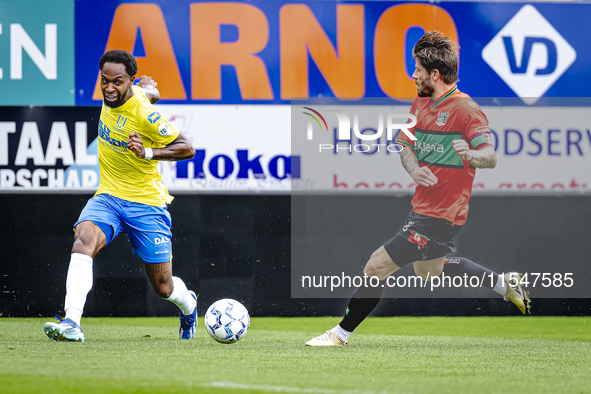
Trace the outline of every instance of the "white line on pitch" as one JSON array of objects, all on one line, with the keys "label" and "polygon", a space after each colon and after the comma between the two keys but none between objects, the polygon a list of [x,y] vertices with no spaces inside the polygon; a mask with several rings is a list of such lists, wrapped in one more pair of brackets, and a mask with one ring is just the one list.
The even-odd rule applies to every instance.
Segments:
[{"label": "white line on pitch", "polygon": [[[368,391],[347,391],[316,388],[303,388],[282,386],[264,385],[258,385],[246,384],[231,382],[213,382],[210,384],[204,384],[199,386],[207,387],[225,388],[247,390],[254,390],[274,392],[299,393],[306,393],[333,394],[371,394],[376,392]],[[392,393],[395,394],[403,394],[401,393]]]}]

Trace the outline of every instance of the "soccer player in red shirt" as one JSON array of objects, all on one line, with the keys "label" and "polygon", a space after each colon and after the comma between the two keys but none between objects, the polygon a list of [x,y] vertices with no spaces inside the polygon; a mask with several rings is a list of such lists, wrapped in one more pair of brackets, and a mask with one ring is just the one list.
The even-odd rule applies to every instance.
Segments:
[{"label": "soccer player in red shirt", "polygon": [[[459,91],[456,84],[458,80],[458,45],[438,31],[424,33],[412,51],[416,66],[413,78],[417,86],[417,96],[411,106],[411,113],[417,117],[417,124],[410,130],[416,140],[401,132],[395,142],[402,146],[401,163],[417,185],[412,201],[412,209],[405,224],[397,234],[372,254],[363,271],[365,275],[378,278],[382,282],[403,266],[413,262],[415,274],[426,281],[441,274],[449,266],[448,276],[463,275],[492,278],[490,288],[514,303],[525,315],[529,310],[529,299],[519,283],[520,274],[514,273],[499,275],[467,259],[454,257],[454,264],[446,264],[446,254],[456,251],[453,239],[459,232],[467,218],[475,168],[495,168],[497,160],[494,149],[490,142],[490,131],[487,118],[478,105],[467,95]],[[383,289],[380,283],[378,287],[364,286],[358,288],[351,299],[345,316],[338,326],[307,342],[307,346],[341,346],[347,344],[348,336],[369,314],[379,302]]]}]

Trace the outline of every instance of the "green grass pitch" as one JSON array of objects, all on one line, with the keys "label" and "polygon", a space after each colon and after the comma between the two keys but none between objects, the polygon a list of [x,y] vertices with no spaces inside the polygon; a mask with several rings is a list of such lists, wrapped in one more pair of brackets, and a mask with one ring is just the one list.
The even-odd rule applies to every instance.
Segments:
[{"label": "green grass pitch", "polygon": [[195,341],[180,341],[177,336],[178,318],[84,318],[81,324],[86,337],[86,343],[50,342],[41,330],[46,318],[17,319],[0,318],[0,393],[304,393],[569,393],[591,393],[591,317],[559,318],[555,317],[421,318],[368,318],[350,338],[349,346],[340,348],[312,348],[303,346],[305,341],[336,325],[341,319],[334,318],[253,318],[248,334],[238,343],[225,345],[214,342],[206,333],[201,319]]}]

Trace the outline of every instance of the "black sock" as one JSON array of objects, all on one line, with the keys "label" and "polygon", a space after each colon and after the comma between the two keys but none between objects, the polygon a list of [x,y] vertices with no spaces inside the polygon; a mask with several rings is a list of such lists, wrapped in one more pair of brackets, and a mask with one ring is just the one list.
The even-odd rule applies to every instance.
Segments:
[{"label": "black sock", "polygon": [[[339,324],[346,331],[353,332],[361,323],[375,308],[379,302],[383,292],[382,281],[377,287],[365,286],[359,287],[354,293],[348,305],[346,313],[343,319]],[[466,258],[460,257],[451,257],[444,266],[443,273],[447,276],[453,277],[458,276],[468,275],[468,277],[475,276],[481,278],[484,274],[483,286],[492,289],[497,282],[499,275],[488,269]]]},{"label": "black sock", "polygon": [[345,316],[339,324],[343,329],[350,332],[354,331],[361,322],[370,314],[380,301],[383,290],[383,281],[382,280],[376,288],[369,285],[360,287],[355,291],[348,305]]},{"label": "black sock", "polygon": [[489,269],[479,265],[469,259],[461,257],[451,257],[446,260],[442,274],[453,277],[458,276],[468,275],[468,277],[475,276],[479,278],[486,277],[482,282],[483,287],[486,287],[492,289],[497,282],[499,275],[490,270]]}]

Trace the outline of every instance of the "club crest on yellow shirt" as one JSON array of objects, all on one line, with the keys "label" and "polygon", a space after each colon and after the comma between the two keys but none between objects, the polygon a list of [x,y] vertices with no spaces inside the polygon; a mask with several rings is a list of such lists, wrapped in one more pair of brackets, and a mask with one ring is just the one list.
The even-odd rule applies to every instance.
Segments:
[{"label": "club crest on yellow shirt", "polygon": [[116,128],[121,129],[123,129],[128,119],[127,117],[123,115],[119,115],[119,116],[116,123]]}]

